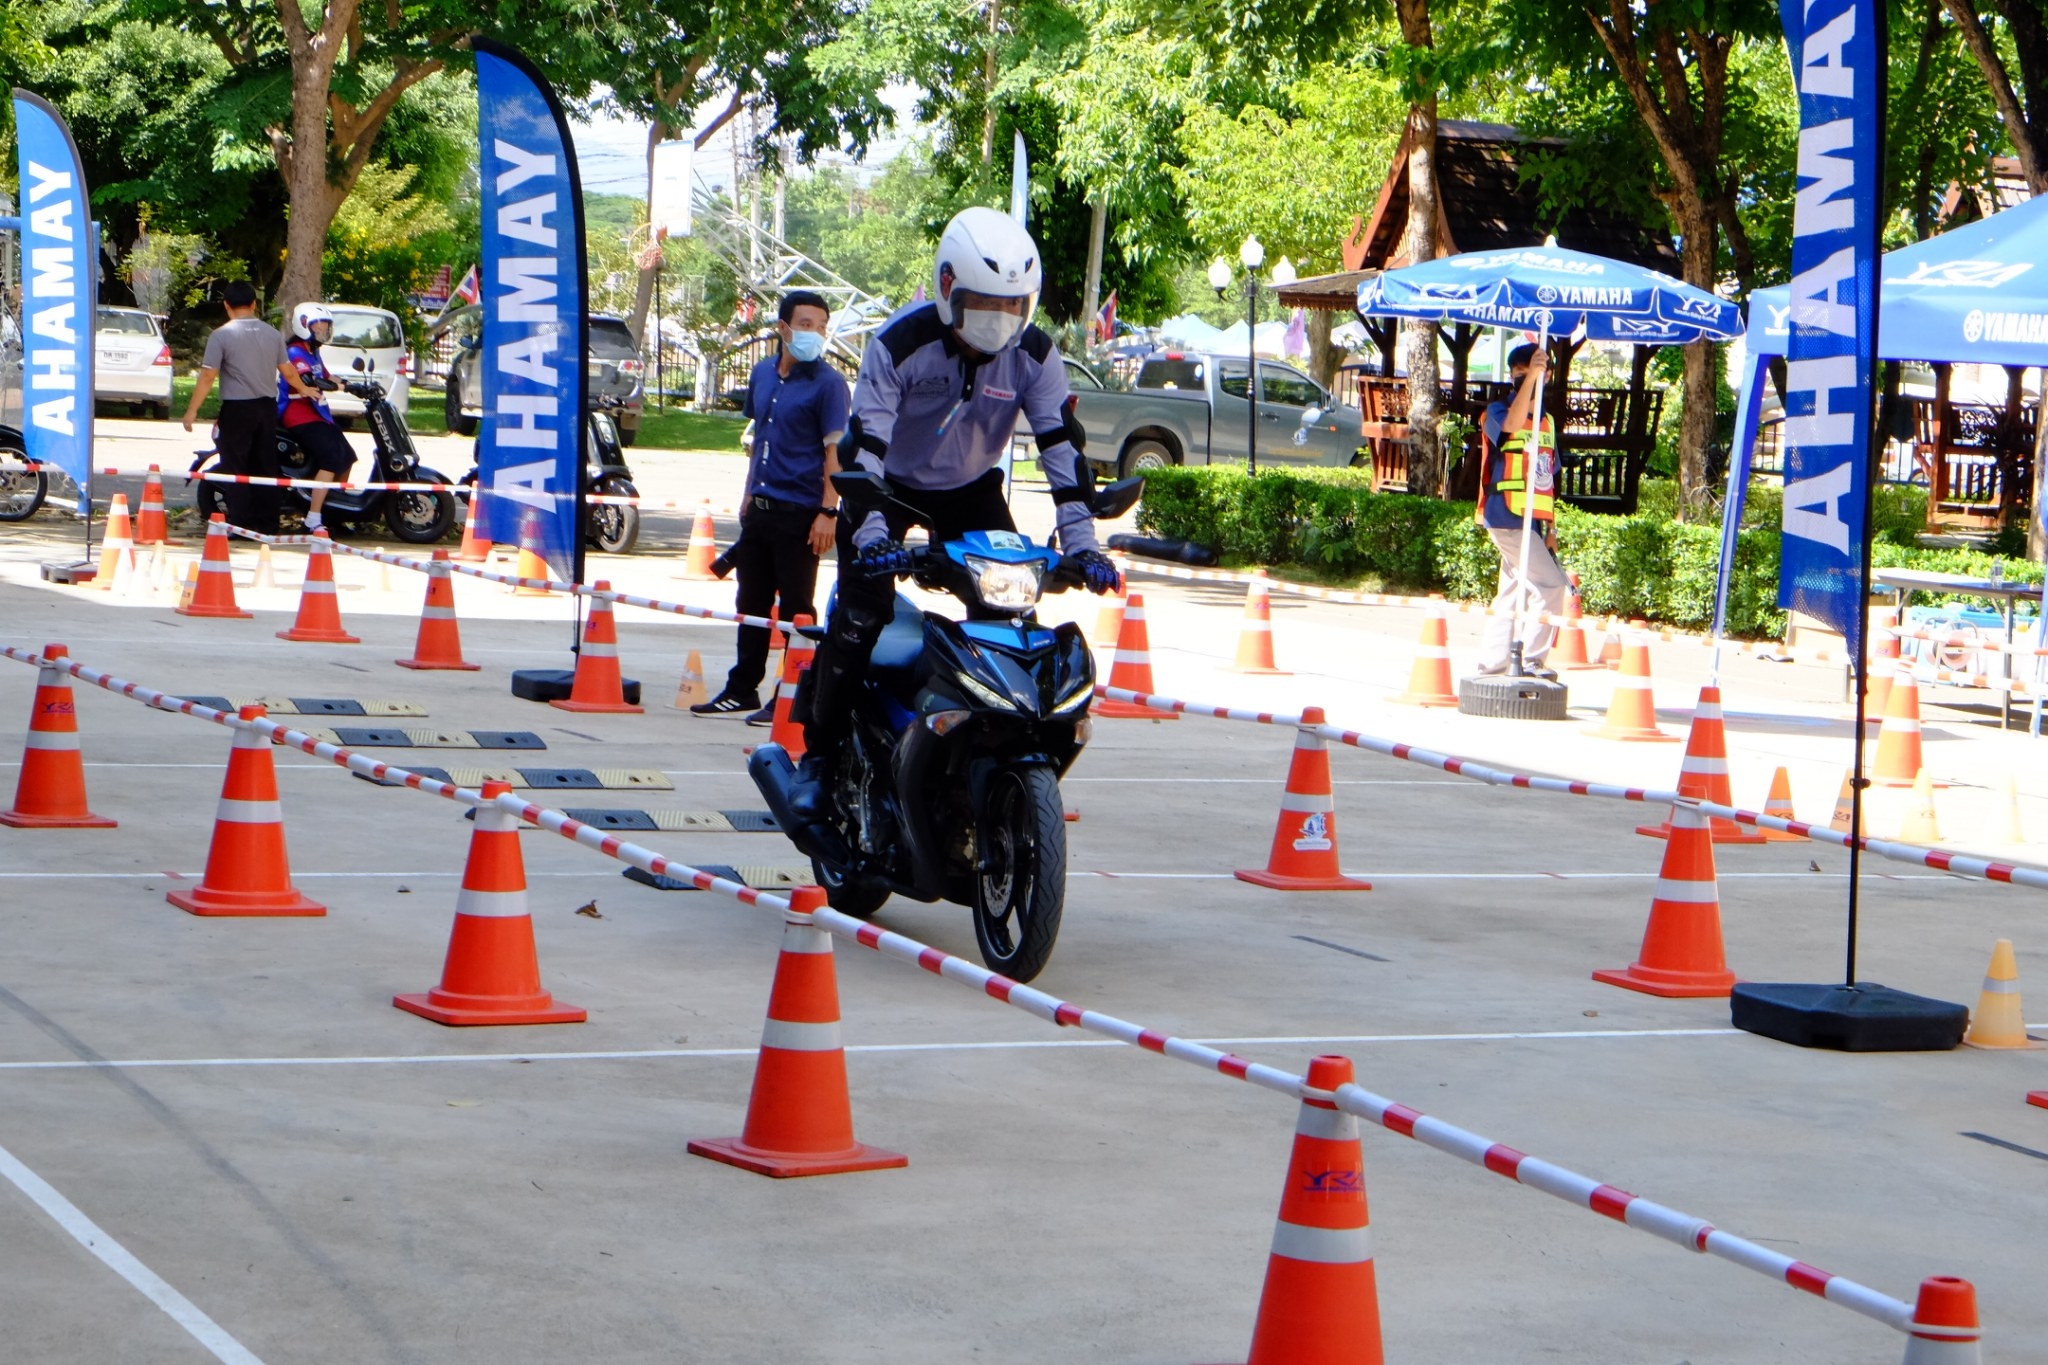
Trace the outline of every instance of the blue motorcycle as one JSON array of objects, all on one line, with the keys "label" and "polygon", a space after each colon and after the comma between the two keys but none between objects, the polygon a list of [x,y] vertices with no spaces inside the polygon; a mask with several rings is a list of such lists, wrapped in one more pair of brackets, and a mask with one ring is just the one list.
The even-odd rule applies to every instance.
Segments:
[{"label": "blue motorcycle", "polygon": [[[785,831],[811,862],[833,908],[866,919],[892,895],[971,906],[981,958],[989,968],[1020,982],[1035,978],[1052,954],[1063,910],[1066,860],[1065,812],[1058,784],[1090,738],[1095,665],[1079,625],[1039,625],[1034,611],[1043,594],[1085,585],[1074,562],[1018,533],[985,530],[933,546],[912,547],[893,574],[954,596],[969,609],[964,622],[924,611],[899,592],[893,620],[880,635],[856,703],[849,745],[840,758],[826,816],[806,823],[792,809],[793,764],[781,745],[761,745],[750,758],[749,772]],[[885,481],[871,474],[840,474],[834,482],[856,514],[878,507],[888,498]],[[1140,479],[1110,485],[1092,498],[1097,518],[1121,516],[1138,498]]]}]

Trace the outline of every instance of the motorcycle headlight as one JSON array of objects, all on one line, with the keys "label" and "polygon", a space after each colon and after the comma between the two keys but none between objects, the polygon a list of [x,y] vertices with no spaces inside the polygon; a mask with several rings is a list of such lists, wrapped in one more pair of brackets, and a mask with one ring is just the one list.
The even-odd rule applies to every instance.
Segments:
[{"label": "motorcycle headlight", "polygon": [[962,671],[957,679],[974,697],[986,705],[999,709],[1013,711],[1018,709],[1015,702],[1010,698],[989,688]]},{"label": "motorcycle headlight", "polygon": [[978,595],[985,605],[1000,609],[1026,609],[1035,605],[1040,597],[1044,569],[1041,563],[1008,563],[993,561],[970,555],[965,557],[965,565],[975,577]]}]

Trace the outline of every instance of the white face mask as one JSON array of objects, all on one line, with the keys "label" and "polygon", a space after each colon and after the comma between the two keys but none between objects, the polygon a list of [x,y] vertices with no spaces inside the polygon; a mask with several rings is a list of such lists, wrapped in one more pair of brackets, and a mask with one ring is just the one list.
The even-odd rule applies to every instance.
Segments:
[{"label": "white face mask", "polygon": [[983,309],[961,309],[956,326],[961,339],[972,348],[985,354],[995,354],[1012,344],[1023,329],[1024,319],[1016,314]]}]

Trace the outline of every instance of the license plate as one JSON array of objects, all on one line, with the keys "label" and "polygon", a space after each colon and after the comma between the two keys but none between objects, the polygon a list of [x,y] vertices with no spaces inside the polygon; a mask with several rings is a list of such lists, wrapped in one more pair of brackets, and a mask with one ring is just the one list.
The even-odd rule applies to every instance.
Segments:
[{"label": "license plate", "polygon": [[125,353],[102,350],[98,352],[98,360],[100,364],[120,366],[128,363]]}]

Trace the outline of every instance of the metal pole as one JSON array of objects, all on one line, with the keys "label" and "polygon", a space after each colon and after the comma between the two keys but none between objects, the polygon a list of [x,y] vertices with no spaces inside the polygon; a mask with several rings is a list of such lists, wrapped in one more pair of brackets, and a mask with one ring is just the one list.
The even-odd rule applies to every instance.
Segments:
[{"label": "metal pole", "polygon": [[1256,274],[1248,270],[1246,275],[1248,373],[1247,378],[1248,418],[1248,474],[1253,476],[1257,474],[1256,451],[1256,432],[1258,393],[1258,363],[1255,344],[1255,333],[1258,283]]},{"label": "metal pole", "polygon": [[[1526,463],[1523,480],[1524,506],[1511,651],[1512,667],[1516,674],[1521,673],[1524,613],[1524,605],[1533,592],[1528,575],[1533,531],[1537,465],[1543,454],[1543,407],[1545,383],[1538,383],[1534,391],[1529,439],[1525,444]],[[1546,319],[1539,333],[1538,354],[1546,358],[1544,379],[1547,383],[1547,365],[1548,323]]]}]

